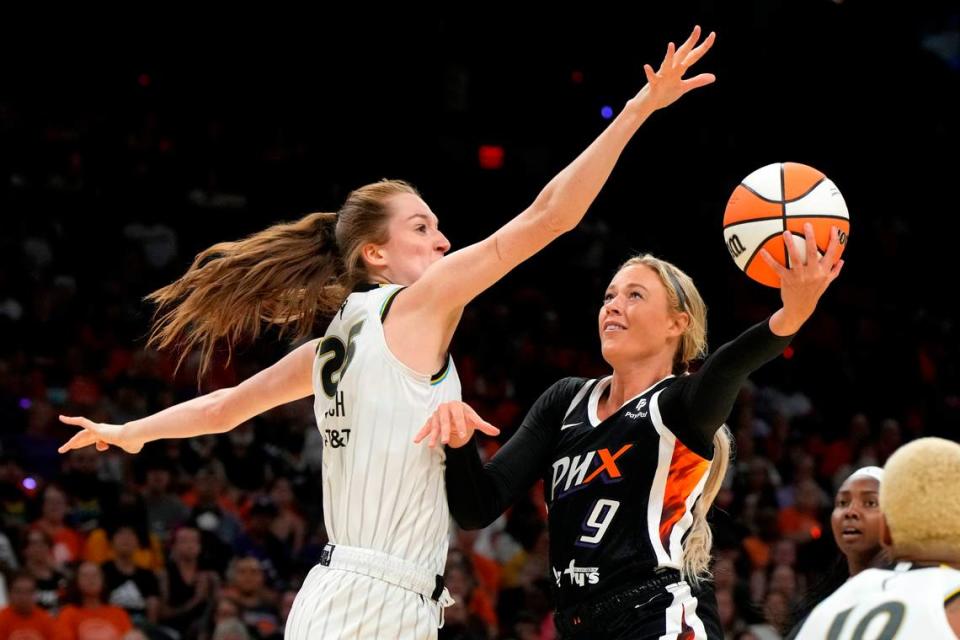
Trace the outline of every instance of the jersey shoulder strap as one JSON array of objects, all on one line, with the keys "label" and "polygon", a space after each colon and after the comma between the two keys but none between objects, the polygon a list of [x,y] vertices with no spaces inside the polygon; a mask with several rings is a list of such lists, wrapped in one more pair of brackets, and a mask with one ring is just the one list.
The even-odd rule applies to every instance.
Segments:
[{"label": "jersey shoulder strap", "polygon": [[582,385],[571,401],[564,415],[563,419],[565,420],[586,396],[589,393],[591,388],[596,384],[597,379],[590,379],[583,381]]}]

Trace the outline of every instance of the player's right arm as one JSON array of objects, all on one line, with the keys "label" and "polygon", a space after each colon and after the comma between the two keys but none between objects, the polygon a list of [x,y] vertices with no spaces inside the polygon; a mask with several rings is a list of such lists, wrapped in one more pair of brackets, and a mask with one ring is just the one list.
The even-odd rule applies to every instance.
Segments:
[{"label": "player's right arm", "polygon": [[654,111],[667,106],[689,91],[715,81],[712,74],[702,74],[686,80],[682,76],[712,45],[715,37],[712,33],[697,47],[701,29],[696,27],[690,37],[675,51],[671,42],[660,69],[655,73],[649,65],[644,65],[648,82],[592,144],[546,185],[529,207],[485,240],[450,254],[430,266],[423,275],[397,298],[390,316],[398,335],[402,335],[405,349],[413,353],[443,354],[456,323],[449,320],[457,316],[467,303],[562,234],[576,227],[608,178],[623,149],[642,124]]},{"label": "player's right arm", "polygon": [[86,418],[59,416],[62,422],[77,426],[83,429],[58,449],[60,453],[94,444],[102,451],[112,444],[130,453],[138,453],[147,442],[169,438],[182,438],[226,432],[261,413],[280,405],[312,395],[312,365],[319,339],[313,340],[302,345],[274,364],[234,387],[224,388],[172,406],[150,416],[119,425],[92,422]]}]

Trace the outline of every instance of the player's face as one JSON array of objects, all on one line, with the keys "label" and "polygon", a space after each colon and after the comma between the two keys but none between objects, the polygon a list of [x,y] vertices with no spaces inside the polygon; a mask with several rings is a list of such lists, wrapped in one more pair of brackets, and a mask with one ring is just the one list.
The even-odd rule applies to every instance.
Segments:
[{"label": "player's face", "polygon": [[670,309],[666,290],[658,274],[652,269],[644,265],[631,265],[620,270],[611,281],[605,293],[599,315],[599,328],[602,352],[605,360],[614,368],[654,356],[662,355],[671,359],[684,328],[681,317]]},{"label": "player's face", "polygon": [[846,556],[855,555],[862,557],[872,556],[880,552],[880,530],[882,515],[879,506],[879,483],[876,479],[868,477],[860,477],[853,479],[848,479],[841,487],[837,494],[831,518],[831,525],[837,545]]},{"label": "player's face", "polygon": [[387,243],[378,246],[378,257],[382,260],[384,273],[392,283],[408,285],[420,278],[429,266],[441,258],[450,248],[450,243],[438,228],[438,219],[422,199],[412,194],[399,194],[389,199],[387,205],[391,213],[389,224],[389,239]]}]

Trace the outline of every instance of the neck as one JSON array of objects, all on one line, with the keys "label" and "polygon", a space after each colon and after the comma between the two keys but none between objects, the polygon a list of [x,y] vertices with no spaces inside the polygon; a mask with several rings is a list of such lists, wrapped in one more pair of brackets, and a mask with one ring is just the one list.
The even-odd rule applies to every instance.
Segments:
[{"label": "neck", "polygon": [[100,606],[101,602],[100,598],[97,596],[83,596],[83,606],[87,608],[96,608]]},{"label": "neck", "polygon": [[124,572],[136,567],[131,557],[124,557],[116,556],[114,560],[116,567]]},{"label": "neck", "polygon": [[868,568],[871,568],[872,564],[871,559],[852,555],[847,557],[848,571],[851,577],[856,575]]},{"label": "neck", "polygon": [[625,366],[615,367],[611,382],[607,393],[606,404],[609,409],[614,410],[630,399],[636,396],[672,373],[672,363],[668,363],[649,361],[641,361]]}]

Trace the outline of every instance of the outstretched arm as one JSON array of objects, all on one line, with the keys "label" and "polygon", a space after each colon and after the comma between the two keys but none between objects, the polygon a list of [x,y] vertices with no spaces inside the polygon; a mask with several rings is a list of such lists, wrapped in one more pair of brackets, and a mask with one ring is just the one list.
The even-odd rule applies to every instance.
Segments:
[{"label": "outstretched arm", "polygon": [[[656,72],[647,64],[645,70],[648,82],[592,144],[547,184],[529,207],[485,240],[450,254],[430,266],[421,278],[399,296],[386,323],[389,343],[392,323],[398,335],[403,335],[407,348],[416,353],[444,352],[456,323],[451,321],[468,302],[495,283],[511,270],[579,223],[605,183],[625,146],[643,123],[654,111],[667,106],[689,91],[714,82],[714,75],[702,74],[689,79],[683,78],[688,68],[709,50],[714,40],[713,32],[697,47],[701,29],[696,27],[690,37],[677,50],[671,42],[660,69]],[[422,338],[410,338],[415,328]],[[416,345],[408,344],[411,339],[417,341]]]},{"label": "outstretched arm", "polygon": [[59,449],[60,453],[95,444],[99,450],[105,450],[109,444],[117,446],[130,453],[138,453],[147,442],[167,438],[182,438],[225,432],[261,413],[277,406],[312,395],[312,364],[318,341],[314,340],[299,347],[273,365],[234,387],[221,389],[170,407],[150,416],[121,425],[95,423],[86,418],[59,416],[62,422],[83,428]]}]

